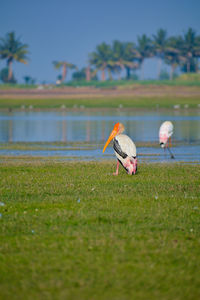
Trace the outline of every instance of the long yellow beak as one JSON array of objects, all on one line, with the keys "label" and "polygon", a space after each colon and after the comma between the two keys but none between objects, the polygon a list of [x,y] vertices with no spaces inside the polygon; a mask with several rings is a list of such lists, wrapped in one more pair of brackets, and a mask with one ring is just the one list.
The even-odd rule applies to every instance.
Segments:
[{"label": "long yellow beak", "polygon": [[110,142],[118,133],[119,132],[115,129],[114,128],[110,135],[103,149],[103,154],[105,150]]}]

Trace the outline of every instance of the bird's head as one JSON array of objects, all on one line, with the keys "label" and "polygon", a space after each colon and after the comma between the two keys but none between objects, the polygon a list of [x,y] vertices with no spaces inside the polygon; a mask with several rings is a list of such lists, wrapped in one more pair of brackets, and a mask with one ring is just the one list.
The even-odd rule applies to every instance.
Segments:
[{"label": "bird's head", "polygon": [[162,148],[164,148],[166,144],[167,143],[160,142],[161,149]]},{"label": "bird's head", "polygon": [[113,129],[103,149],[103,154],[105,150],[112,139],[117,135],[122,133],[125,129],[124,125],[123,124],[118,122],[118,123],[115,124]]},{"label": "bird's head", "polygon": [[168,141],[168,137],[166,133],[161,133],[159,136],[159,140],[161,148],[164,148],[166,145]]}]

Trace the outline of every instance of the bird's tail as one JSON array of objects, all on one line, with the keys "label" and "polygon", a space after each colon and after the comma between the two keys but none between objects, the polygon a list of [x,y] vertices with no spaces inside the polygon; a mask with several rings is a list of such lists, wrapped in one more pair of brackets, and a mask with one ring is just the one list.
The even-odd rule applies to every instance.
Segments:
[{"label": "bird's tail", "polygon": [[137,169],[137,157],[129,157],[127,160],[127,162],[125,166],[125,167],[127,170],[128,174],[132,175],[136,173]]}]

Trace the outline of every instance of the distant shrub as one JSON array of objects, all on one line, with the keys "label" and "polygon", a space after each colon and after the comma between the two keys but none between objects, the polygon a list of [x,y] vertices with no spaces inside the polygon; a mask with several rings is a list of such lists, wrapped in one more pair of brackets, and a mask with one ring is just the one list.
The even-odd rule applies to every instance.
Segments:
[{"label": "distant shrub", "polygon": [[200,81],[200,73],[188,73],[186,74],[187,73],[183,74],[177,77],[176,80],[185,81]]},{"label": "distant shrub", "polygon": [[72,75],[72,79],[76,81],[86,80],[86,75],[85,70],[82,69],[82,70],[74,72]]},{"label": "distant shrub", "polygon": [[169,73],[165,70],[161,70],[160,76],[160,80],[169,80],[170,78]]},{"label": "distant shrub", "polygon": [[26,85],[34,85],[36,81],[35,79],[28,75],[27,75],[23,77],[24,80]]},{"label": "distant shrub", "polygon": [[17,81],[14,76],[13,74],[12,78],[8,79],[8,75],[9,71],[8,68],[3,68],[0,72],[0,80],[4,83],[9,83],[13,84],[17,83]]},{"label": "distant shrub", "polygon": [[130,80],[139,80],[139,78],[137,74],[133,73],[132,75],[131,73]]}]

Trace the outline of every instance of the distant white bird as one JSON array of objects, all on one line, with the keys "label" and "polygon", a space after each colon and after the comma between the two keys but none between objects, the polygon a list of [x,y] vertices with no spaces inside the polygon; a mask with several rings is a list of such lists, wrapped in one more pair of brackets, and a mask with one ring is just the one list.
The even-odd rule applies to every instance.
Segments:
[{"label": "distant white bird", "polygon": [[169,121],[165,121],[165,122],[161,124],[159,131],[159,138],[160,146],[165,149],[167,148],[170,154],[171,158],[174,158],[174,156],[170,150],[170,148],[168,148],[172,146],[171,139],[171,137],[173,133],[173,128],[174,128],[173,124]]},{"label": "distant white bird", "polygon": [[113,139],[113,146],[117,160],[118,158],[116,172],[115,171],[114,175],[118,175],[119,163],[122,165],[129,175],[132,175],[136,173],[137,169],[137,162],[136,147],[134,143],[131,139],[131,138],[124,134],[121,133],[123,133],[125,129],[123,124],[119,123],[116,123],[104,147],[103,151],[103,153],[112,139]]}]

